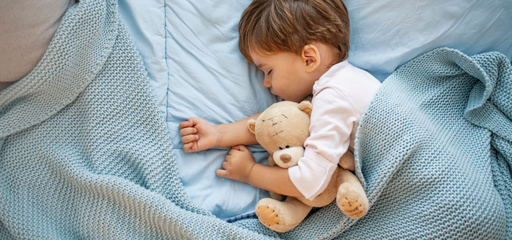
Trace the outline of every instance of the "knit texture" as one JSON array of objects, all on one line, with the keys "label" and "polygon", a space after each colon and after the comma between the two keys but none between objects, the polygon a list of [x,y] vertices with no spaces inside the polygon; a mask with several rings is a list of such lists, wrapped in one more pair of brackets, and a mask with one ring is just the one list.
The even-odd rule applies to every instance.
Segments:
[{"label": "knit texture", "polygon": [[386,79],[363,118],[358,133],[356,157],[360,160],[357,167],[362,171],[371,206],[368,216],[355,223],[343,236],[350,237],[362,236],[371,225],[371,232],[375,235],[366,239],[512,239],[512,182],[511,178],[512,152],[512,74],[510,62],[504,55],[494,52],[486,53],[469,57],[456,50],[441,47],[407,63]]},{"label": "knit texture", "polygon": [[356,145],[357,174],[365,184],[371,206],[368,215],[357,221],[346,218],[334,204],[318,210],[292,231],[280,235],[269,230],[254,219],[244,219],[230,223],[221,220],[190,201],[182,186],[164,121],[158,111],[141,59],[117,14],[117,0],[83,0],[69,10],[39,65],[26,77],[0,93],[0,239],[265,239],[278,238],[301,239],[324,239],[339,238],[356,239],[457,238],[511,239],[511,156],[512,76],[510,64],[501,54],[490,53],[469,57],[450,49],[436,50],[405,65],[385,81],[361,122]]},{"label": "knit texture", "polygon": [[[0,239],[204,239],[208,238],[231,239],[265,238],[266,236],[215,218],[212,214],[193,204],[185,193],[178,175],[178,171],[164,121],[157,108],[142,61],[117,13],[117,0],[83,0],[69,10],[39,65],[28,76],[0,93]],[[261,228],[253,219],[253,228]],[[262,228],[261,233],[275,234]]]}]

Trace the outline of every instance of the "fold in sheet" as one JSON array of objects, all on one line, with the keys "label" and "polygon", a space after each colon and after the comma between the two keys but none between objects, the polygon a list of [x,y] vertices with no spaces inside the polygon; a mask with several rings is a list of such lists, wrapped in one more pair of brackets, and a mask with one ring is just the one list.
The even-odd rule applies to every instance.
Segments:
[{"label": "fold in sheet", "polygon": [[[193,203],[184,191],[165,125],[157,108],[142,61],[117,13],[117,0],[83,0],[69,10],[42,60],[33,72],[0,94],[0,238],[51,239],[261,239],[279,238],[302,239],[360,238],[371,239],[396,238],[469,238],[476,236],[488,239],[502,239],[510,236],[510,141],[496,136],[486,123],[494,127],[493,113],[500,112],[510,120],[510,86],[512,86],[510,62],[500,54],[490,53],[468,57],[457,51],[446,49],[437,50],[408,63],[386,80],[361,122],[356,145],[357,174],[364,182],[371,204],[369,214],[358,221],[346,218],[334,203],[315,212],[294,230],[280,235],[268,230],[255,219],[242,220],[231,223],[218,219],[209,212]],[[478,96],[481,87],[488,89],[487,79],[496,83],[485,95],[493,103],[483,105],[498,108],[483,114],[487,119],[475,118],[485,124],[475,125],[467,121],[464,114],[471,91]],[[499,123],[510,127],[509,120]]]}]

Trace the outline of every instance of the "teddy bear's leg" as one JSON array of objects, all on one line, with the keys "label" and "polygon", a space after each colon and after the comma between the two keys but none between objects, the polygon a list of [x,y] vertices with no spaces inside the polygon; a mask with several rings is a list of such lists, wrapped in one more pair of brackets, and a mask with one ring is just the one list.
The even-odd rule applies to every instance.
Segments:
[{"label": "teddy bear's leg", "polygon": [[342,211],[347,216],[354,219],[358,219],[364,216],[368,212],[369,206],[368,199],[360,182],[358,178],[351,172],[345,169],[340,169],[337,176],[338,186],[339,186],[336,201],[338,206]]},{"label": "teddy bear's leg", "polygon": [[355,166],[354,155],[350,150],[347,150],[344,155],[343,154],[339,161],[339,165],[344,169],[351,170],[349,171],[353,171],[355,170]]},{"label": "teddy bear's leg", "polygon": [[261,199],[258,203],[256,207],[256,214],[261,222],[268,228],[277,232],[285,232],[290,230],[296,227],[299,223],[303,221],[312,208],[311,206],[306,205],[293,197],[288,197],[284,202],[269,198]]}]

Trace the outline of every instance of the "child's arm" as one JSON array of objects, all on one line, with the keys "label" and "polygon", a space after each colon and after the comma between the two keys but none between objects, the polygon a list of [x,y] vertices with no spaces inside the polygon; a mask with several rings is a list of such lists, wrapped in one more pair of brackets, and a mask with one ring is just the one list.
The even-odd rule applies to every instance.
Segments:
[{"label": "child's arm", "polygon": [[182,122],[179,125],[180,133],[182,137],[180,142],[184,143],[183,150],[185,152],[195,152],[208,149],[214,147],[229,147],[242,144],[243,145],[250,145],[257,144],[255,137],[248,129],[247,123],[249,119],[256,119],[260,113],[258,113],[248,118],[232,123],[214,125],[204,119],[195,117],[191,117],[188,121]]},{"label": "child's arm", "polygon": [[292,182],[288,174],[288,169],[277,167],[272,167],[256,163],[250,151],[244,146],[235,146],[230,149],[222,166],[223,169],[217,169],[217,175],[223,177],[247,183],[255,187],[280,194],[297,197],[302,195]]}]

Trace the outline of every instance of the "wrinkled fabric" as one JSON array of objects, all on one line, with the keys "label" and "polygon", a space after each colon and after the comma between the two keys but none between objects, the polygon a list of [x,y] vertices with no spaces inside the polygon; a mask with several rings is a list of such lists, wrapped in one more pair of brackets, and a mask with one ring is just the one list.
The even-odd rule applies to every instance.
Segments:
[{"label": "wrinkled fabric", "polygon": [[253,218],[227,223],[192,202],[183,187],[167,130],[156,103],[142,60],[117,13],[117,0],[96,1],[82,0],[68,11],[42,60],[30,74],[0,93],[0,239],[268,239],[273,238],[306,239],[354,238],[371,239],[396,238],[468,238],[476,236],[488,239],[510,238],[510,123],[510,63],[501,55],[492,53],[469,57],[453,50],[438,50],[407,64],[386,80],[361,122],[356,140],[357,174],[364,183],[371,205],[368,215],[359,220],[349,219],[333,204],[318,210],[292,231],[280,235],[269,230]]},{"label": "wrinkled fabric", "polygon": [[512,131],[512,72],[509,60],[501,53],[493,52],[476,55],[470,57],[456,50],[441,47],[407,63],[386,79],[363,118],[358,133],[356,145],[357,168],[361,170],[371,206],[368,216],[355,223],[345,234],[356,237],[361,234],[366,227],[373,226],[372,233],[379,233],[379,238],[410,239],[424,238],[443,239],[510,239],[512,235],[511,167]]}]

